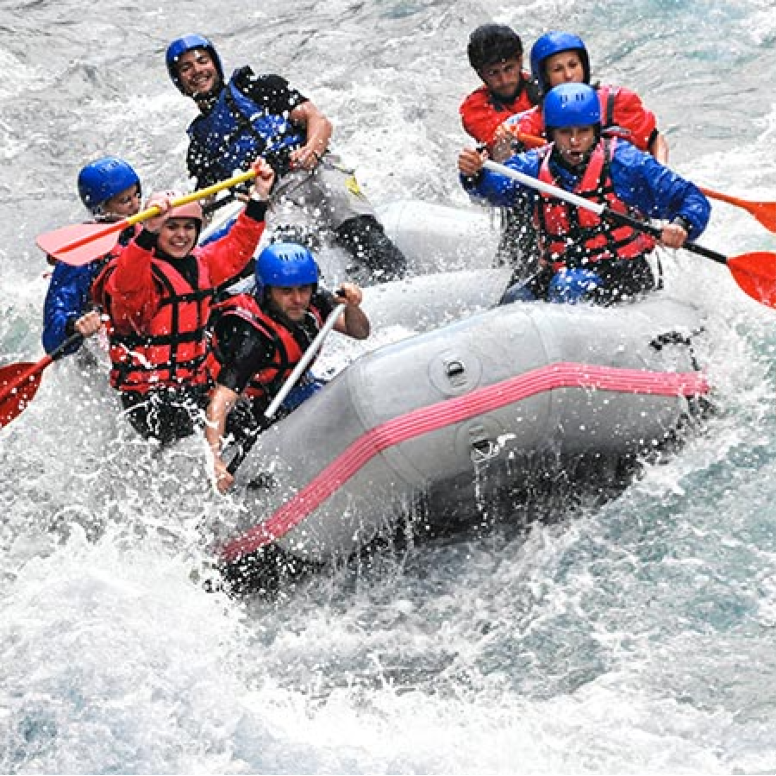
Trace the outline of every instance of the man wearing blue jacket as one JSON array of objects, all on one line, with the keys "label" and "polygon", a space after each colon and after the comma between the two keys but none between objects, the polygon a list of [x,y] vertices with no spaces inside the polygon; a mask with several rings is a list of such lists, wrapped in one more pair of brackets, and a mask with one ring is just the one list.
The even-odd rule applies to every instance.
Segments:
[{"label": "man wearing blue jacket", "polygon": [[[660,245],[680,249],[687,239],[695,239],[705,230],[710,214],[710,204],[699,188],[625,141],[601,136],[600,104],[596,91],[586,84],[566,83],[551,89],[542,106],[549,145],[513,156],[504,164],[526,175],[605,206],[608,211],[641,219],[658,218],[668,221],[661,231]],[[512,179],[483,168],[486,153],[467,149],[459,155],[458,166],[464,189],[496,206],[509,206],[529,190],[534,201],[533,215],[540,242],[540,271],[526,283],[511,288],[502,301],[541,299],[563,302],[588,300],[610,305],[654,290],[660,283],[647,259],[657,243],[644,231],[530,189]]]},{"label": "man wearing blue jacket", "polygon": [[[45,351],[50,354],[63,344],[72,334],[77,333],[85,338],[97,334],[102,324],[100,314],[91,302],[90,290],[93,281],[112,253],[81,266],[72,266],[59,262],[55,264],[44,304],[44,325],[42,340]],[[128,163],[118,157],[108,156],[89,163],[79,172],[78,189],[81,200],[97,221],[112,222],[136,215],[140,209],[141,189],[138,175]],[[135,234],[137,227],[130,227],[119,235],[118,245],[125,245]],[[70,354],[78,350],[83,340],[71,344],[66,352]]]},{"label": "man wearing blue jacket", "polygon": [[189,173],[200,188],[232,176],[235,170],[247,169],[259,155],[266,159],[277,173],[268,219],[274,230],[279,228],[313,242],[320,231],[331,232],[335,242],[348,252],[373,282],[402,278],[407,272],[407,259],[385,233],[373,207],[360,187],[352,170],[347,169],[328,148],[334,126],[312,101],[277,74],[255,74],[249,66],[239,68],[227,79],[219,55],[210,39],[191,33],[172,41],[166,51],[166,62],[170,78],[178,89],[196,103],[200,113],[188,127],[190,142],[187,155]]}]

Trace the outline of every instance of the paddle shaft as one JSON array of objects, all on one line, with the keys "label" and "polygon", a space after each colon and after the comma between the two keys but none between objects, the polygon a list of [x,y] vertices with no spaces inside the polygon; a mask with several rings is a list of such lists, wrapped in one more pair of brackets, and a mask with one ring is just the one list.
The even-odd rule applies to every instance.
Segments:
[{"label": "paddle shaft", "polygon": [[[513,179],[528,187],[533,188],[546,194],[566,201],[576,206],[596,213],[599,217],[607,218],[632,227],[659,239],[662,233],[661,229],[631,216],[613,211],[600,203],[593,202],[563,189],[539,180],[504,165],[489,160],[484,162],[484,168]],[[689,251],[726,265],[728,261],[727,257],[717,252],[691,242],[687,242],[681,247]]]},{"label": "paddle shaft", "polygon": [[[19,397],[21,403],[17,408],[5,408],[12,418],[22,411],[37,389],[37,376],[53,362],[64,355],[67,349],[84,338],[80,333],[74,333],[49,354],[17,374],[0,388],[0,404],[6,402],[22,389],[26,389],[29,394],[27,402],[21,402],[23,397]],[[15,364],[0,368],[0,380],[4,372],[15,372],[25,364]]]},{"label": "paddle shaft", "polygon": [[339,304],[332,312],[319,332],[281,388],[265,411],[263,416],[269,420],[274,416],[283,401],[288,395],[320,349],[324,341],[337,322],[337,321],[347,305]]},{"label": "paddle shaft", "polygon": [[[699,190],[706,196],[745,210],[758,220],[769,231],[776,232],[776,202],[767,202],[751,201],[716,191],[699,185]],[[510,131],[517,140],[529,148],[535,148],[546,145],[549,141],[544,138],[524,133],[514,128],[510,128]]]},{"label": "paddle shaft", "polygon": [[[160,209],[155,206],[141,211],[134,215],[113,223],[108,224],[102,229],[93,231],[62,246],[57,250],[57,254],[67,253],[94,241],[98,240],[115,232],[119,232],[129,227],[159,215]],[[224,189],[232,187],[248,181],[255,177],[255,172],[251,170],[239,174],[230,178],[189,194],[173,199],[171,203],[172,207],[178,207],[207,197],[219,192]]]},{"label": "paddle shaft", "polygon": [[283,401],[288,395],[320,349],[324,341],[335,325],[347,305],[339,304],[332,312],[300,360],[273,399],[263,414],[262,421],[256,429],[245,441],[227,466],[229,473],[233,475],[242,463],[262,432],[270,425],[269,421],[273,418]]},{"label": "paddle shaft", "polygon": [[62,357],[71,346],[83,340],[83,335],[77,332],[72,334],[67,338],[55,349],[30,367],[31,368],[21,375],[11,384],[3,389],[3,394],[0,394],[0,399],[4,399],[6,394],[14,390],[20,384],[27,380],[34,375],[41,372],[56,360]]}]

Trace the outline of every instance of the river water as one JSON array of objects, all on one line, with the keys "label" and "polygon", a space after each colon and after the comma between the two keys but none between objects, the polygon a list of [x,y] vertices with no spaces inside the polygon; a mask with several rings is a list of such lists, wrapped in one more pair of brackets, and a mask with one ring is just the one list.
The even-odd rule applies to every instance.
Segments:
[{"label": "river water", "polygon": [[[619,499],[519,534],[507,529],[422,544],[318,577],[273,600],[233,600],[195,583],[208,567],[207,526],[239,508],[203,484],[201,450],[194,442],[158,459],[124,426],[111,391],[70,358],[48,369],[37,397],[21,417],[0,432],[0,772],[9,773],[771,773],[776,769],[776,429],[774,414],[775,312],[742,294],[726,268],[686,252],[666,259],[673,290],[706,309],[712,345],[707,356],[720,414],[679,455],[646,471]],[[461,98],[478,84],[464,58],[470,29],[491,19],[512,24],[529,44],[547,28],[575,30],[589,43],[595,78],[635,88],[659,117],[676,170],[711,188],[755,200],[776,199],[776,103],[772,87],[776,17],[772,0],[661,0],[480,3],[473,0],[345,0],[217,4],[0,0],[0,358],[2,363],[38,359],[46,264],[34,244],[35,235],[84,218],[73,184],[83,162],[108,152],[131,160],[148,189],[184,187],[185,127],[194,109],[168,81],[162,54],[171,38],[197,30],[213,38],[228,69],[245,64],[285,75],[335,120],[335,148],[357,167],[360,181],[376,205],[406,198],[460,206],[466,202],[455,175],[456,152],[466,143],[456,112]],[[728,255],[774,248],[774,237],[743,210],[717,203],[703,243]]]}]

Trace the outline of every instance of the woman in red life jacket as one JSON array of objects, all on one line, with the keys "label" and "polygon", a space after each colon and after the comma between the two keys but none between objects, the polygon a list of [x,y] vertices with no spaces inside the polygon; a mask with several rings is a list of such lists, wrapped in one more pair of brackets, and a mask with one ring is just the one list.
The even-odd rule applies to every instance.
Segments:
[{"label": "woman in red life jacket", "polygon": [[[244,395],[250,402],[254,435],[267,426],[264,412],[313,342],[323,323],[341,302],[346,305],[343,315],[334,326],[335,330],[357,339],[365,339],[370,334],[370,322],[360,306],[362,295],[361,289],[353,283],[343,283],[335,295],[318,287],[319,271],[313,255],[306,247],[295,243],[275,243],[264,249],[256,261],[256,287],[254,293],[232,297],[216,308],[213,327],[214,352],[221,366],[207,412],[206,436],[213,454],[216,484],[220,492],[224,492],[233,484],[233,477],[221,456],[227,429],[227,418],[231,422],[238,399]],[[281,417],[294,409],[323,385],[308,372],[281,403]],[[244,435],[245,429],[235,429],[235,436]]]},{"label": "woman in red life jacket", "polygon": [[[655,115],[645,107],[636,93],[621,86],[594,84],[600,102],[602,131],[605,136],[616,136],[626,140],[639,149],[650,153],[662,164],[668,164],[669,148],[663,135],[658,131]],[[531,51],[531,66],[533,75],[545,95],[554,87],[563,83],[591,83],[591,73],[589,55],[583,40],[572,33],[553,31],[542,35],[534,44]],[[544,136],[545,130],[541,107],[538,106],[508,120],[497,134],[501,139],[510,133],[519,140],[519,135]]]},{"label": "woman in red life jacket", "polygon": [[248,204],[227,235],[203,247],[195,247],[202,224],[202,208],[196,202],[172,208],[172,193],[153,193],[147,206],[160,208],[160,215],[147,220],[141,233],[105,268],[95,282],[93,295],[110,317],[109,332],[112,386],[118,390],[129,421],[142,436],[166,444],[191,434],[201,423],[212,385],[206,326],[215,289],[239,273],[252,258],[264,230],[269,193],[274,179],[273,169],[261,158],[254,165],[256,175]]}]

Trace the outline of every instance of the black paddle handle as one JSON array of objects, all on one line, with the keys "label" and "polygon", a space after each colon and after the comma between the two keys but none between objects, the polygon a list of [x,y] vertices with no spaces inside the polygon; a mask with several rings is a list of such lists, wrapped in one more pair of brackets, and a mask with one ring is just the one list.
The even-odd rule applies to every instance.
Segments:
[{"label": "black paddle handle", "polygon": [[226,467],[229,474],[234,475],[237,470],[243,462],[258,438],[259,434],[255,433],[250,435],[239,447],[237,452]]},{"label": "black paddle handle", "polygon": [[272,419],[262,416],[258,424],[239,445],[236,453],[227,466],[227,471],[233,476],[243,462],[261,434],[272,424]]},{"label": "black paddle handle", "polygon": [[261,432],[257,431],[246,438],[240,446],[232,459],[226,466],[226,470],[233,476],[255,444]]},{"label": "black paddle handle", "polygon": [[66,355],[67,350],[73,345],[77,344],[84,339],[83,335],[77,332],[75,332],[68,337],[48,355],[52,362]]},{"label": "black paddle handle", "polygon": [[[632,227],[659,239],[662,233],[662,229],[658,227],[643,222],[631,216],[613,211],[607,208],[604,208],[601,215],[612,220]],[[727,257],[717,252],[692,242],[686,242],[681,249],[692,252],[726,265],[728,261]]]}]

